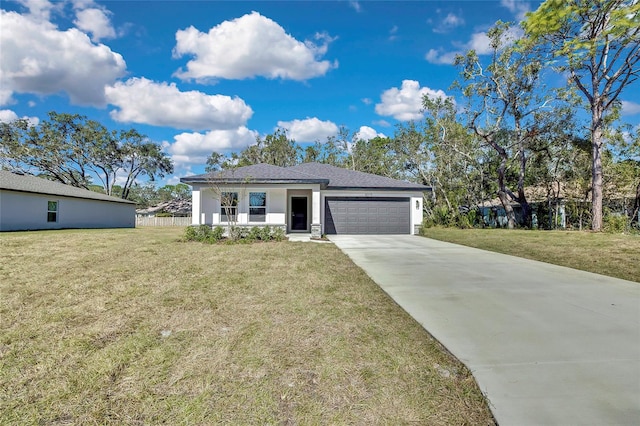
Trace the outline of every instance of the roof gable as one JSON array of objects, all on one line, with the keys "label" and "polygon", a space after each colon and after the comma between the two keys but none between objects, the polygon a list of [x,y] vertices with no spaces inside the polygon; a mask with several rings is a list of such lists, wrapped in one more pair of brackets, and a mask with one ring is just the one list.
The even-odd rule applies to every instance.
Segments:
[{"label": "roof gable", "polygon": [[103,201],[135,204],[134,202],[84,189],[75,187],[57,182],[51,181],[31,175],[23,175],[14,173],[7,171],[0,170],[0,189],[23,192],[62,196]]}]

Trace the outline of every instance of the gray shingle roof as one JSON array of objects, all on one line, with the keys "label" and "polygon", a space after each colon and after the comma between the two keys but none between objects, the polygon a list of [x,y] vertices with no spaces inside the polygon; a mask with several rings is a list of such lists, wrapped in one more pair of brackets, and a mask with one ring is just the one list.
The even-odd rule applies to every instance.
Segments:
[{"label": "gray shingle roof", "polygon": [[303,173],[287,168],[266,164],[256,164],[231,170],[227,170],[185,177],[179,180],[184,183],[208,183],[212,182],[223,183],[234,183],[246,181],[252,183],[318,183],[324,185],[328,184],[328,179]]},{"label": "gray shingle roof", "polygon": [[288,170],[293,170],[311,175],[320,176],[330,180],[327,189],[368,189],[395,190],[410,190],[423,191],[430,190],[430,187],[418,184],[367,173],[345,169],[326,164],[318,163],[304,163],[288,168]]},{"label": "gray shingle roof", "polygon": [[285,168],[267,164],[259,164],[237,168],[237,169],[191,176],[180,178],[181,182],[190,184],[199,183],[234,183],[246,181],[252,183],[320,183],[322,188],[333,189],[364,189],[428,191],[430,187],[422,185],[362,172],[345,169],[321,163],[305,163]]},{"label": "gray shingle roof", "polygon": [[23,192],[44,194],[105,201],[134,204],[132,201],[125,200],[120,198],[114,197],[88,190],[71,186],[30,175],[23,175],[17,174],[7,171],[0,170],[0,189]]}]

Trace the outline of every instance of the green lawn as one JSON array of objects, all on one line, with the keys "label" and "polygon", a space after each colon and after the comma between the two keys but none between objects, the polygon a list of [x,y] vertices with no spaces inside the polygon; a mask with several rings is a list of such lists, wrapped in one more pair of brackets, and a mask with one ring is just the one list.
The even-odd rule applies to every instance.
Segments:
[{"label": "green lawn", "polygon": [[550,263],[634,281],[640,282],[640,235],[613,234],[572,231],[546,231],[487,229],[473,229],[439,228],[424,229],[424,235],[431,238]]},{"label": "green lawn", "polygon": [[491,413],[470,373],[383,292],[334,245],[292,242],[245,245],[213,245],[179,242],[182,229],[144,228],[117,230],[77,230],[0,234],[0,424],[361,424],[492,425]]}]

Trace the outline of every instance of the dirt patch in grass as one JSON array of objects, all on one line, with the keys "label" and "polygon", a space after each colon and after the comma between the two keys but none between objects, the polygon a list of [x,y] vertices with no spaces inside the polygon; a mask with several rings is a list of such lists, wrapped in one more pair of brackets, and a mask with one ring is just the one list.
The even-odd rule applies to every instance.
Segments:
[{"label": "dirt patch in grass", "polygon": [[333,245],[289,242],[248,245],[213,245],[180,242],[181,229],[144,228],[132,230],[80,230],[0,234],[0,424],[29,423],[58,424],[108,423],[129,424],[431,424],[493,424],[490,411],[470,373],[452,357]]},{"label": "dirt patch in grass", "polygon": [[545,231],[486,229],[429,228],[424,230],[424,235],[431,238],[516,256],[601,274],[633,281],[640,282],[640,235],[614,234],[572,231]]}]

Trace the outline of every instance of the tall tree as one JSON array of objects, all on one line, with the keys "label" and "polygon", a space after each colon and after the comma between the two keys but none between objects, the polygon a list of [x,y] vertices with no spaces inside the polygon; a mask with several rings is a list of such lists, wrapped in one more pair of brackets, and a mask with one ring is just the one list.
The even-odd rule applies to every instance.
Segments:
[{"label": "tall tree", "polygon": [[458,216],[461,207],[473,208],[484,200],[485,186],[487,180],[486,165],[488,160],[485,150],[481,147],[478,139],[457,118],[456,105],[451,98],[431,98],[424,96],[423,103],[426,114],[424,131],[426,148],[432,155],[432,167],[431,178],[437,194],[436,203],[442,208],[446,207],[451,217]]},{"label": "tall tree", "polygon": [[553,55],[554,63],[559,71],[568,73],[570,83],[574,85],[587,101],[591,117],[590,131],[592,154],[592,230],[602,231],[603,217],[603,176],[602,155],[608,116],[614,108],[621,93],[638,78],[640,54],[640,2],[636,0],[569,0],[565,1],[547,0],[534,12],[529,14],[523,24],[530,42],[547,46]]},{"label": "tall tree", "polygon": [[352,159],[353,169],[358,171],[394,178],[398,177],[398,172],[396,164],[396,157],[392,145],[391,139],[384,137],[377,136],[369,140],[358,139],[351,144],[351,151],[350,156]]},{"label": "tall tree", "polygon": [[[509,228],[514,228],[516,224],[515,212],[511,203],[516,202],[521,206],[525,225],[531,226],[531,209],[524,190],[529,145],[534,137],[540,132],[538,114],[547,106],[549,100],[541,84],[541,64],[531,50],[515,48],[510,24],[498,22],[488,33],[492,53],[490,62],[486,67],[481,64],[480,59],[474,50],[456,58],[456,63],[461,69],[462,82],[458,83],[468,103],[467,108],[469,126],[484,143],[492,148],[500,159],[497,171],[498,196],[506,212]],[[512,186],[508,181],[509,167],[514,167],[517,172],[517,182]]]},{"label": "tall tree", "polygon": [[93,179],[99,180],[106,194],[115,195],[115,178],[124,177],[125,182],[120,193],[121,198],[128,198],[130,189],[139,177],[145,175],[152,181],[173,171],[173,166],[169,157],[161,151],[160,147],[133,129],[119,132],[109,131],[99,123],[77,114],[65,114],[50,112],[49,118],[34,126],[23,120],[18,120],[12,123],[2,123],[1,127],[0,156],[3,166],[11,170],[18,170],[29,173],[36,173],[50,179],[81,188],[89,189]]},{"label": "tall tree", "polygon": [[162,178],[168,173],[173,172],[173,166],[171,160],[161,151],[161,147],[134,129],[119,132],[119,137],[120,145],[119,149],[120,155],[118,159],[117,167],[112,173],[112,181],[114,181],[117,174],[121,172],[124,176],[125,181],[123,185],[122,198],[127,199],[131,188],[140,176],[146,176],[150,181],[154,181],[158,177]]}]

